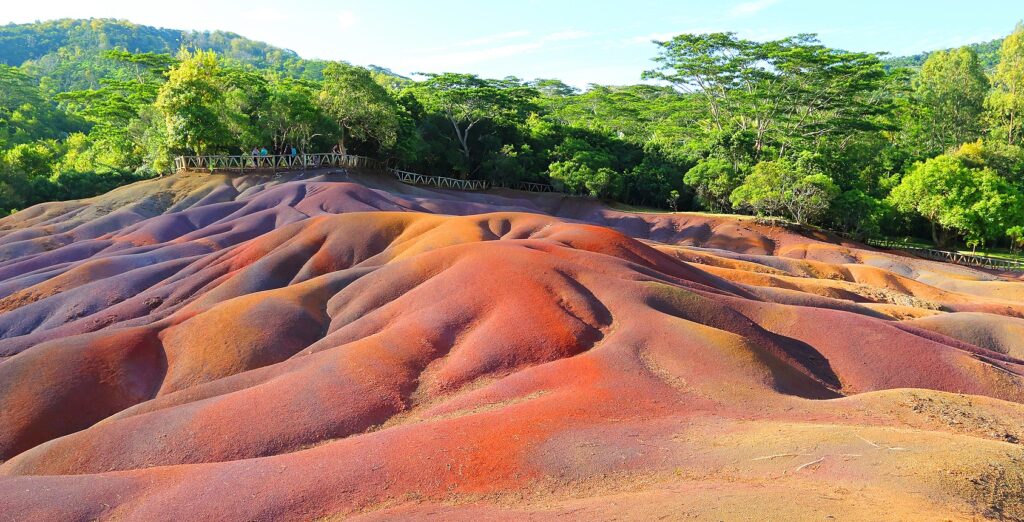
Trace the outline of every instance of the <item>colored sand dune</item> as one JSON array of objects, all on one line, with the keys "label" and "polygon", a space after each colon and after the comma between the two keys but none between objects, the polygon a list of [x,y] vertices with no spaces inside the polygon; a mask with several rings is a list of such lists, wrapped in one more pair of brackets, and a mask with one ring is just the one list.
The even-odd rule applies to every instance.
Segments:
[{"label": "colored sand dune", "polygon": [[0,222],[0,519],[268,520],[438,518],[454,520],[578,518],[669,519],[953,519],[1024,518],[1024,285],[1013,276],[930,262],[726,216],[621,213],[584,199],[514,192],[460,193],[417,188],[367,175],[324,174],[301,177],[234,177],[185,174],[131,185],[91,200],[40,205]]}]

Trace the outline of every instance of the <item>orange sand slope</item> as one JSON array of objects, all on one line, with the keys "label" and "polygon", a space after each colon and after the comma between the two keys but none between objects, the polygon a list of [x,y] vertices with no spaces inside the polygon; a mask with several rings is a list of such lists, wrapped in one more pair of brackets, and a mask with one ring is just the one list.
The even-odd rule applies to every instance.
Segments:
[{"label": "orange sand slope", "polygon": [[229,178],[195,174],[139,183],[91,200],[40,205],[0,221],[0,520],[267,520],[441,518],[453,520],[574,518],[667,519],[1024,519],[1024,284],[1013,277],[915,259],[725,216],[626,214],[580,199],[502,191],[476,194],[427,190],[356,174]]}]

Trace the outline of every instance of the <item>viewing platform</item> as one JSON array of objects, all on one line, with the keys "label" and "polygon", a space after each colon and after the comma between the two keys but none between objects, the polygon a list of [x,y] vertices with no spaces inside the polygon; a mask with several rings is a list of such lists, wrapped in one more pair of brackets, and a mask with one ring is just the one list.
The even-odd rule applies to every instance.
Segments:
[{"label": "viewing platform", "polygon": [[260,172],[272,172],[306,170],[329,168],[359,168],[387,173],[403,183],[447,189],[471,191],[480,191],[499,188],[540,193],[559,193],[567,196],[571,195],[548,184],[525,182],[492,183],[486,180],[471,180],[438,176],[431,176],[387,167],[382,161],[362,156],[332,153],[316,153],[312,154],[278,155],[220,155],[178,156],[173,159],[177,172],[188,171],[227,172],[240,174]]}]

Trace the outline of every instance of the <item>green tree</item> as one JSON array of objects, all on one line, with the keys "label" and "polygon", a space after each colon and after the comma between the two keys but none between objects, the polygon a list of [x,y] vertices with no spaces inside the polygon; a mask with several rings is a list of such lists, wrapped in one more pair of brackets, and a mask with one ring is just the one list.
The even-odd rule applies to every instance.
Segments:
[{"label": "green tree", "polygon": [[743,182],[743,173],[734,167],[733,163],[723,158],[707,158],[699,162],[684,175],[683,182],[694,190],[699,203],[705,208],[714,212],[726,212],[731,210],[730,194]]},{"label": "green tree", "polygon": [[989,90],[989,82],[975,52],[965,47],[956,50],[935,52],[928,57],[914,83],[914,103],[911,115],[911,140],[918,143],[924,155],[929,156],[940,153],[953,146],[976,140],[981,135],[981,120],[985,98]]},{"label": "green tree", "polygon": [[514,79],[496,80],[486,79],[470,74],[445,73],[426,75],[427,79],[414,87],[415,91],[426,109],[441,115],[452,127],[464,162],[461,174],[464,179],[474,170],[471,149],[474,128],[486,121],[524,121],[539,92]]},{"label": "green tree", "polygon": [[574,193],[582,193],[597,197],[606,196],[617,177],[617,173],[609,167],[592,167],[583,157],[578,160],[571,160],[552,163],[549,168],[551,178],[561,183],[570,191]]},{"label": "green tree", "polygon": [[1000,59],[993,76],[993,89],[986,102],[994,121],[995,131],[1003,136],[1009,145],[1020,145],[1024,131],[1024,24],[1018,23],[1013,33],[1004,40],[1000,49]]},{"label": "green tree", "polygon": [[288,78],[275,77],[268,85],[268,107],[263,121],[267,123],[275,149],[291,144],[304,151],[309,150],[315,134],[330,127],[331,122],[318,102],[318,85],[313,82]]},{"label": "green tree", "polygon": [[830,208],[831,224],[837,230],[845,231],[857,238],[869,238],[880,233],[882,222],[886,215],[886,208],[883,202],[858,189],[853,189],[840,193],[832,203]]},{"label": "green tree", "polygon": [[898,210],[919,215],[931,224],[933,239],[937,245],[947,246],[956,235],[964,235],[968,240],[976,243],[1004,237],[1011,228],[1021,224],[1021,197],[1018,190],[990,168],[974,169],[954,155],[945,154],[915,165],[888,197]]},{"label": "green tree", "polygon": [[338,126],[338,144],[344,154],[347,150],[349,138],[364,141],[375,140],[378,149],[388,149],[396,146],[401,119],[401,107],[385,88],[376,82],[368,70],[342,63],[331,63],[324,70],[324,80],[317,98],[320,107]]},{"label": "green tree", "polygon": [[805,155],[796,161],[792,161],[786,158],[758,163],[740,186],[735,189],[730,198],[734,208],[750,208],[760,215],[786,215],[799,224],[805,224],[813,222],[824,215],[832,201],[839,193],[838,188],[829,177],[817,171],[813,164],[814,159]]},{"label": "green tree", "polygon": [[[90,146],[96,149],[95,160],[102,163],[105,168],[134,170],[141,167],[148,154],[140,135],[148,130],[140,128],[140,114],[152,107],[157,98],[161,84],[165,81],[165,75],[176,61],[168,55],[150,53],[136,54],[118,50],[104,52],[103,57],[131,66],[132,74],[124,79],[109,78],[100,80],[101,87],[96,89],[72,91],[58,94],[56,97],[67,111],[81,117],[92,124],[89,134]],[[146,125],[155,124],[147,118]]]},{"label": "green tree", "polygon": [[64,114],[56,109],[52,101],[46,97],[35,84],[34,80],[19,69],[0,64],[0,150],[10,146],[42,139],[55,139],[65,133],[81,129],[83,126],[71,120]]},{"label": "green tree", "polygon": [[[658,69],[645,72],[643,77],[667,81],[681,92],[689,93],[702,102],[708,121],[704,131],[721,135],[732,135],[738,130],[752,134],[754,161],[769,147],[776,147],[778,157],[782,157],[788,148],[799,147],[806,149],[823,137],[842,139],[853,134],[882,128],[877,117],[890,111],[885,98],[877,95],[885,83],[885,71],[877,55],[846,52],[822,46],[815,36],[805,34],[767,42],[757,42],[737,38],[733,32],[708,34],[681,34],[668,41],[659,42]],[[740,159],[732,156],[734,167]]]},{"label": "green tree", "polygon": [[561,184],[570,192],[590,195],[596,197],[607,197],[616,192],[619,187],[615,186],[622,178],[614,169],[615,157],[611,152],[577,137],[568,137],[553,150],[554,162],[550,164],[548,169],[551,179]]},{"label": "green tree", "polygon": [[1016,145],[1009,145],[1002,141],[980,139],[976,141],[964,144],[949,153],[968,166],[977,169],[990,168],[1010,182],[1024,187],[1024,148]]},{"label": "green tree", "polygon": [[167,82],[160,89],[156,104],[164,114],[169,148],[176,151],[192,151],[198,155],[228,149],[233,141],[229,126],[228,108],[222,83],[223,71],[215,53],[200,51],[195,53],[184,52],[178,65],[170,71]]}]

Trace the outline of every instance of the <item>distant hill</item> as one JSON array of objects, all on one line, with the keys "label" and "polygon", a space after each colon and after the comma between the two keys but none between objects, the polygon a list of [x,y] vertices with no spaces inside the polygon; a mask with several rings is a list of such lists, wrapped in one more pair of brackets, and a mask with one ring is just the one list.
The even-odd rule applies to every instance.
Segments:
[{"label": "distant hill", "polygon": [[[96,87],[100,78],[105,77],[116,64],[98,58],[103,51],[118,48],[133,52],[176,53],[180,48],[212,50],[230,59],[249,64],[261,69],[275,70],[296,77],[319,79],[327,61],[304,59],[293,51],[250,39],[234,33],[222,31],[191,31],[152,27],[115,19],[60,19],[62,20],[0,26],[0,64],[20,66],[38,78],[46,78],[45,87],[54,92]],[[385,67],[370,66],[379,73],[398,77]]]},{"label": "distant hill", "polygon": [[63,49],[78,50],[101,50],[120,48],[134,52],[173,53],[182,47],[213,50],[244,62],[268,66],[280,66],[300,58],[295,52],[248,39],[233,33],[221,31],[187,31],[139,25],[123,20],[107,19],[91,19],[85,20],[64,19],[28,24],[11,24],[0,27],[0,61],[9,65],[17,66],[29,61],[38,61]]},{"label": "distant hill", "polygon": [[[985,42],[966,45],[977,53],[981,62],[986,69],[994,69],[999,61],[999,51],[1004,39],[1000,38]],[[899,68],[920,68],[933,50],[909,56],[894,57],[890,57],[883,60],[887,67],[892,69]]]}]

